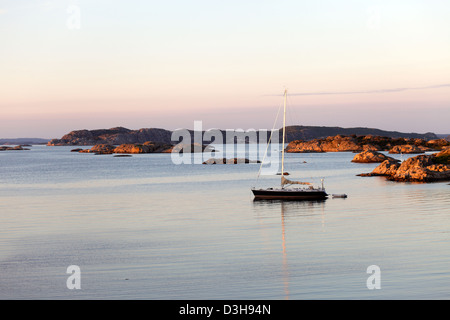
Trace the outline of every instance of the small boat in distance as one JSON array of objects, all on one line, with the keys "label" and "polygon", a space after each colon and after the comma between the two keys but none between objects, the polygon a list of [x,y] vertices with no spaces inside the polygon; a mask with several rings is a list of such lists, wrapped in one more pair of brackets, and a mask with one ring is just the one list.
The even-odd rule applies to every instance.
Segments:
[{"label": "small boat in distance", "polygon": [[[287,90],[284,91],[284,106],[283,127],[282,150],[281,173],[281,187],[259,188],[251,188],[252,192],[256,200],[264,199],[265,200],[325,200],[328,196],[323,185],[323,179],[321,187],[315,187],[309,182],[292,181],[285,178],[286,173],[284,171],[285,136],[286,116],[286,110]],[[304,185],[304,187],[288,187],[292,185]]]},{"label": "small boat in distance", "polygon": [[345,194],[332,194],[332,197],[335,198],[347,198],[347,195]]}]

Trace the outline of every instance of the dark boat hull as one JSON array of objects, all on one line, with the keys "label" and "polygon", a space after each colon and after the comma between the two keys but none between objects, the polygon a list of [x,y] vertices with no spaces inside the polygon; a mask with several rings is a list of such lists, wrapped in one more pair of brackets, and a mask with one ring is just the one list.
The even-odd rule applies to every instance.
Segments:
[{"label": "dark boat hull", "polygon": [[325,199],[329,196],[325,191],[321,190],[285,190],[263,189],[252,189],[255,199],[276,200],[319,200]]}]

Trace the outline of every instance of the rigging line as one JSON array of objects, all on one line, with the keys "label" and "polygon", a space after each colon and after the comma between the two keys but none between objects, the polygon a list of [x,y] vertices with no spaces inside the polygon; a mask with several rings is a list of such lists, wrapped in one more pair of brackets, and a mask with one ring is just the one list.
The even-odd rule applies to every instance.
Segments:
[{"label": "rigging line", "polygon": [[[266,147],[265,153],[258,172],[257,179],[255,180],[258,180],[261,172],[264,161],[266,157],[269,146],[270,142],[271,144],[272,136],[273,132],[279,116],[281,108],[281,104],[278,110],[277,115],[275,119],[274,124],[272,128],[270,136]],[[259,143],[258,145],[258,152],[259,150]]]}]

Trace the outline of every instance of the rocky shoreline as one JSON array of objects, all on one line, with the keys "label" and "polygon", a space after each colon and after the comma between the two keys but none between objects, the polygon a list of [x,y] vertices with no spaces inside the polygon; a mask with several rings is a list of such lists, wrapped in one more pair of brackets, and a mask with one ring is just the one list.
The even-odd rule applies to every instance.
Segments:
[{"label": "rocky shoreline", "polygon": [[406,154],[417,153],[424,153],[428,151],[438,151],[450,145],[450,142],[444,139],[438,139],[430,140],[411,138],[393,138],[369,135],[365,136],[358,136],[354,135],[348,136],[337,135],[319,139],[314,139],[309,141],[297,140],[290,142],[286,148],[286,152],[293,153],[310,153],[333,152],[351,152],[374,151],[388,151],[389,153],[396,154],[402,153]]},{"label": "rocky shoreline", "polygon": [[370,173],[359,174],[358,176],[383,176],[390,181],[409,182],[429,182],[450,181],[450,147],[449,147],[439,152],[429,155],[420,155],[412,157],[402,162],[395,159],[386,159]]},{"label": "rocky shoreline", "polygon": [[[89,146],[99,144],[107,144],[116,145],[132,143],[138,143],[142,144],[147,141],[153,141],[167,143],[182,142],[180,141],[172,141],[172,136],[175,131],[168,130],[160,128],[146,128],[135,130],[128,129],[123,127],[116,127],[111,129],[81,130],[77,130],[69,132],[59,139],[53,139],[48,141],[47,145],[52,146]],[[325,137],[338,135],[349,136],[355,135],[362,136],[374,136],[396,138],[423,139],[427,140],[438,139],[437,135],[433,133],[408,133],[392,131],[387,131],[371,128],[351,128],[308,126],[286,126],[286,136],[287,142],[302,140],[303,141],[308,141]],[[255,143],[259,140],[261,133],[266,142],[270,134],[265,130],[255,130],[257,140],[252,139],[244,134],[235,136],[237,143]],[[222,135],[222,141],[226,141],[228,130],[219,130]],[[188,130],[191,136],[192,142],[194,137],[194,131]],[[279,129],[279,138],[281,143],[282,129]],[[203,140],[202,144],[208,144],[212,141]],[[204,137],[205,131],[201,130],[199,133]]]},{"label": "rocky shoreline", "polygon": [[176,152],[181,153],[212,152],[215,150],[209,146],[196,144],[186,145],[181,144],[173,145],[164,143],[160,143],[151,141],[148,141],[142,144],[122,144],[118,146],[107,144],[98,144],[89,149],[85,149],[79,148],[71,150],[71,152],[85,153],[102,154],[135,154],[158,153],[169,153]]},{"label": "rocky shoreline", "polygon": [[[425,182],[450,181],[450,142],[445,139],[439,139],[427,140],[419,138],[394,138],[370,135],[362,136],[351,135],[349,136],[337,135],[308,141],[300,140],[291,141],[285,149],[288,153],[352,152],[357,153],[351,161],[355,163],[380,163],[372,172],[359,174],[358,176],[383,176],[392,181],[415,182]],[[215,151],[211,146],[194,143],[188,145],[149,141],[142,143],[128,143],[114,144],[118,137],[125,133],[133,135],[140,135],[140,139],[147,137],[147,132],[142,131],[130,132],[124,128],[115,128],[118,132],[111,135],[111,129],[107,130],[107,137],[103,140],[100,132],[96,132],[97,136],[92,140],[93,132],[83,131],[83,135],[87,135],[84,140],[69,140],[76,145],[89,145],[93,146],[88,149],[79,148],[71,150],[71,152],[98,154],[113,154],[117,157],[126,157],[132,154],[185,152],[190,153]],[[260,161],[241,158],[212,158],[202,164],[210,164],[260,163]],[[380,152],[382,151],[391,154],[420,154],[402,162]],[[9,146],[0,146],[0,151],[30,150],[21,145],[13,147]],[[67,145],[68,140],[53,140],[47,145]],[[107,140],[112,143],[92,143]],[[71,137],[79,136],[80,131],[74,133]],[[428,154],[423,154],[434,150],[438,153]]]}]

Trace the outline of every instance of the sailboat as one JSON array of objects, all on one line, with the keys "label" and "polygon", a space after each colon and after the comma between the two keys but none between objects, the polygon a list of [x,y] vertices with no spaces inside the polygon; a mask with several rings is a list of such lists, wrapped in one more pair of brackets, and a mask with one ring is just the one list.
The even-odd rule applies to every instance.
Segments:
[{"label": "sailboat", "polygon": [[[251,188],[252,192],[256,200],[260,199],[277,200],[322,200],[327,198],[328,196],[323,185],[323,179],[320,187],[314,187],[310,182],[293,181],[285,178],[284,163],[286,127],[286,110],[287,90],[284,91],[284,104],[283,127],[282,150],[281,173],[281,187],[259,188]],[[301,187],[290,187],[293,185],[304,185]]]}]

